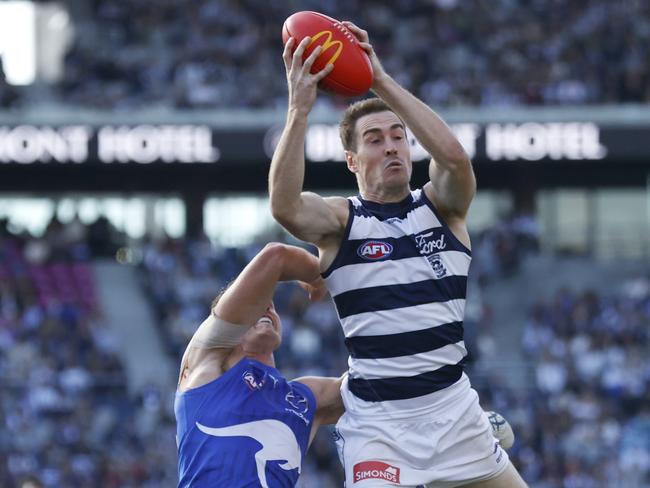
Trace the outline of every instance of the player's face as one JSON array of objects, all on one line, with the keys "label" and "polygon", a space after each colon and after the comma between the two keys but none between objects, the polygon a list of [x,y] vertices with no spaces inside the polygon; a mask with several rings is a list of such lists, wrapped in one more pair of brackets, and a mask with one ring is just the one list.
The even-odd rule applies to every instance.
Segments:
[{"label": "player's face", "polygon": [[358,175],[362,189],[375,194],[407,188],[411,177],[412,169],[410,150],[403,123],[392,111],[385,111],[366,115],[358,119],[355,129],[357,148],[356,152],[349,152],[348,163],[349,168]]},{"label": "player's face", "polygon": [[281,319],[275,309],[273,302],[270,302],[263,316],[259,318],[257,322],[249,329],[242,340],[246,350],[253,350],[256,352],[272,352],[280,346],[282,337]]}]

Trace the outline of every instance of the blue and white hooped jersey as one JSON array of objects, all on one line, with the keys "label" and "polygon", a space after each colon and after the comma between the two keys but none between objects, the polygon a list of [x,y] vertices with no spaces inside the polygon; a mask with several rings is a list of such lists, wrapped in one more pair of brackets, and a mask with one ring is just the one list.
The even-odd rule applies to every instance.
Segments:
[{"label": "blue and white hooped jersey", "polygon": [[298,382],[288,382],[276,369],[254,360],[244,358],[220,377],[205,385],[183,392],[177,392],[174,405],[177,428],[179,488],[208,488],[221,487],[236,488],[295,488],[307,448],[316,406],[315,396],[307,386]]},{"label": "blue and white hooped jersey", "polygon": [[[323,275],[333,298],[343,329],[350,356],[347,388],[357,398],[367,402],[393,402],[427,396],[456,384],[462,379],[469,385],[462,368],[467,353],[463,339],[463,324],[467,280],[471,257],[471,251],[459,241],[439,217],[436,210],[422,190],[417,189],[401,202],[384,204],[366,201],[358,197],[350,197],[350,214],[345,235],[335,260]],[[399,402],[403,408],[428,404],[424,402]]]}]

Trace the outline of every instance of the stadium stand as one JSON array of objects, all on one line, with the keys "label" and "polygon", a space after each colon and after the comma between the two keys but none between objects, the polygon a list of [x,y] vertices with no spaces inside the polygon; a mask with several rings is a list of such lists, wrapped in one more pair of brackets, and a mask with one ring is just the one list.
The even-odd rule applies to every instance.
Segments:
[{"label": "stadium stand", "polygon": [[145,417],[157,418],[154,414],[166,398],[154,391],[143,391],[133,397],[127,395],[127,380],[116,350],[116,339],[103,323],[101,303],[97,303],[90,248],[84,239],[62,240],[65,228],[50,227],[50,232],[40,239],[9,234],[3,226],[0,230],[0,420],[0,487],[9,488],[21,486],[29,480],[47,487],[97,486],[110,487],[131,486],[172,486],[175,482],[175,458],[172,421],[169,416],[165,424],[152,429],[141,420]]},{"label": "stadium stand", "polygon": [[637,487],[648,486],[650,479],[650,379],[647,361],[650,350],[650,282],[646,277],[629,281],[622,289],[606,295],[591,291],[577,293],[561,288],[550,302],[540,301],[531,311],[522,338],[523,347],[535,366],[536,380],[529,404],[533,416],[525,422],[518,423],[515,429],[524,440],[517,456],[525,478],[535,486],[616,486]]},{"label": "stadium stand", "polygon": [[[417,1],[325,0],[275,2],[195,0],[181,4],[169,0],[152,3],[139,1],[97,0],[74,8],[76,39],[65,61],[65,76],[58,88],[57,98],[73,105],[121,109],[156,105],[196,108],[283,106],[286,89],[281,59],[280,26],[289,13],[300,9],[321,11],[337,18],[352,19],[373,33],[373,42],[388,71],[398,77],[400,82],[433,106],[485,106],[609,104],[650,101],[650,76],[644,66],[650,57],[647,22],[650,12],[647,1],[548,2],[544,1],[514,2],[509,0],[469,2],[454,0]],[[0,102],[15,104],[12,95],[0,87]]]}]

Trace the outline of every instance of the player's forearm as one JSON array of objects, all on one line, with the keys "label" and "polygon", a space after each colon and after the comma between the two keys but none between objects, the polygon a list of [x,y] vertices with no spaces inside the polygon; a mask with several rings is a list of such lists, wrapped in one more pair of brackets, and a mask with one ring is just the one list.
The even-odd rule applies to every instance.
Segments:
[{"label": "player's forearm", "polygon": [[317,407],[316,416],[316,426],[331,424],[336,423],[344,412],[344,405],[341,396],[340,390],[344,375],[338,378],[330,377],[305,376],[294,380],[302,383],[308,386],[316,398]]},{"label": "player's forearm", "polygon": [[292,246],[284,246],[284,258],[282,261],[282,269],[279,277],[279,281],[300,281],[308,283],[317,279],[320,275],[319,263],[317,258],[304,249]]},{"label": "player's forearm", "polygon": [[435,160],[437,164],[446,169],[453,170],[455,166],[471,164],[461,144],[446,123],[428,106],[387,75],[373,83],[373,91],[389,105],[403,120],[423,147]]},{"label": "player's forearm", "polygon": [[249,285],[259,280],[264,285],[251,293],[255,295],[261,293],[272,293],[277,282],[290,281],[300,281],[307,282],[315,280],[320,275],[318,259],[306,250],[298,247],[279,243],[268,243],[249,265],[245,271],[248,276],[244,278]]},{"label": "player's forearm", "polygon": [[213,314],[221,319],[234,324],[247,325],[253,325],[265,311],[273,296],[278,281],[312,281],[319,276],[318,263],[317,258],[306,251],[297,247],[276,243],[268,243],[244,269],[229,288],[225,292],[213,309]]},{"label": "player's forearm", "polygon": [[271,211],[274,217],[279,220],[286,219],[297,212],[300,204],[300,197],[303,185],[305,168],[304,143],[307,126],[307,115],[297,110],[289,110],[286,124],[272,159],[269,175],[269,187]]}]

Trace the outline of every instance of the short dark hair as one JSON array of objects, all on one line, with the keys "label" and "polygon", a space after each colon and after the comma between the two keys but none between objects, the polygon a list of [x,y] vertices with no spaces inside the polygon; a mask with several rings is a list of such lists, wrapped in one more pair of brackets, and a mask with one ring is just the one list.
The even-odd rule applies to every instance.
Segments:
[{"label": "short dark hair", "polygon": [[366,115],[379,112],[392,111],[390,107],[381,99],[376,97],[359,101],[352,104],[347,108],[339,125],[339,133],[344,150],[356,150],[355,130],[358,119]]}]

